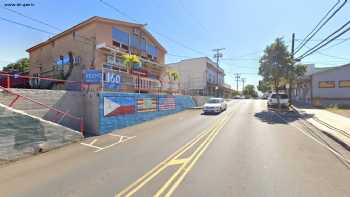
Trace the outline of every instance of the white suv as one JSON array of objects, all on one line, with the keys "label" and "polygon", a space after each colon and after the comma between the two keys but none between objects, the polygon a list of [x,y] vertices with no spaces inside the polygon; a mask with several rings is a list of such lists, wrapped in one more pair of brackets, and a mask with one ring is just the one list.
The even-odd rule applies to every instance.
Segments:
[{"label": "white suv", "polygon": [[279,94],[275,93],[272,93],[268,98],[267,105],[269,108],[272,107],[278,107],[278,96],[279,98],[281,107],[288,107],[289,105],[289,100],[288,95],[283,93]]},{"label": "white suv", "polygon": [[227,109],[227,105],[224,100],[223,98],[211,98],[205,103],[203,109],[204,113],[219,113]]}]

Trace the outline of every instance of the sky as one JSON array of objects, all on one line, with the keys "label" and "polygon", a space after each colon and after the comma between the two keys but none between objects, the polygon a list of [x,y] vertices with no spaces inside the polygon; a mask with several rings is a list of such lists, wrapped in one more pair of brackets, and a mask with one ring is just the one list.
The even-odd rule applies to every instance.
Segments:
[{"label": "sky", "polygon": [[[4,9],[4,3],[31,3],[35,5],[26,7],[11,7],[11,9],[64,30],[93,16],[98,16],[146,24],[148,29],[167,50],[166,63],[172,63],[187,58],[207,56],[213,58],[213,48],[225,48],[220,65],[226,72],[225,82],[236,89],[236,83],[234,79],[234,73],[241,73],[241,77],[246,79],[245,84],[257,85],[261,78],[258,74],[258,61],[265,47],[270,44],[278,37],[283,37],[290,48],[292,35],[294,31],[297,40],[296,45],[307,35],[337,0],[263,0],[165,0],[103,0],[119,10],[122,14],[97,0],[62,0],[58,1],[48,0],[15,1],[1,0],[0,17],[23,23],[49,32],[58,33],[56,29],[50,28]],[[26,50],[32,46],[48,39],[51,35],[4,21],[0,18],[0,67],[23,57],[28,57]],[[303,63],[314,63],[319,67],[342,65],[350,62],[350,40],[328,49],[326,47],[318,53],[303,59]],[[311,47],[344,24],[350,19],[350,2],[306,45]],[[350,38],[349,31],[340,38]],[[297,55],[300,55],[308,49],[304,47]],[[241,81],[238,88],[242,87]],[[341,42],[341,39],[333,43]]]}]

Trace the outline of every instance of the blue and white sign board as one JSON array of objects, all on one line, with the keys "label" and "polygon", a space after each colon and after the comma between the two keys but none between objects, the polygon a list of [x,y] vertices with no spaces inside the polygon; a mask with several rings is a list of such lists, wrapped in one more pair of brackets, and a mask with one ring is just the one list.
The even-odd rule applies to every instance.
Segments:
[{"label": "blue and white sign board", "polygon": [[96,84],[101,83],[102,75],[101,71],[94,69],[88,69],[84,71],[84,79],[85,83],[94,84]]},{"label": "blue and white sign board", "polygon": [[111,72],[105,72],[105,77],[104,86],[107,88],[114,89],[118,88],[121,82],[121,76],[119,74]]}]

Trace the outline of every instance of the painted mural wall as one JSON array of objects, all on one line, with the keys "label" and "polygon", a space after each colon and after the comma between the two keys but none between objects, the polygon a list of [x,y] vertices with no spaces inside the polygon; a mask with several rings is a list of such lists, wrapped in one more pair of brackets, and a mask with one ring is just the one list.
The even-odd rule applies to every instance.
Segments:
[{"label": "painted mural wall", "polygon": [[127,93],[100,93],[99,112],[100,116],[99,121],[99,128],[100,134],[111,132],[113,130],[123,128],[146,121],[154,119],[163,116],[179,112],[184,110],[195,106],[195,102],[193,101],[192,97],[188,96],[157,95],[148,94]]}]

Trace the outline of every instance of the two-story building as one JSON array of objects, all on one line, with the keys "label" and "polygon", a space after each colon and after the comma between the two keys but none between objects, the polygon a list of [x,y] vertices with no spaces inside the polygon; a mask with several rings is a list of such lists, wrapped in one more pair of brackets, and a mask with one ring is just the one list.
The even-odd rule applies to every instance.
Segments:
[{"label": "two-story building", "polygon": [[218,66],[217,64],[207,57],[200,57],[198,58],[186,59],[176,63],[168,64],[168,66],[175,69],[179,72],[180,78],[180,87],[182,91],[186,94],[193,95],[216,96],[222,97],[224,94],[224,78],[225,74],[223,69]]},{"label": "two-story building", "polygon": [[[144,25],[127,22],[95,16],[76,25],[54,36],[47,40],[28,49],[30,60],[30,75],[37,76],[79,81],[84,79],[83,75],[85,70],[90,69],[103,70],[103,81],[107,81],[109,77],[108,72],[113,73],[118,72],[120,82],[119,91],[140,92],[152,92],[159,91],[162,84],[162,76],[166,67],[164,66],[166,50],[147,30]],[[133,54],[138,56],[141,61],[141,66],[137,68],[129,70],[123,62],[122,56],[126,54]]]}]

